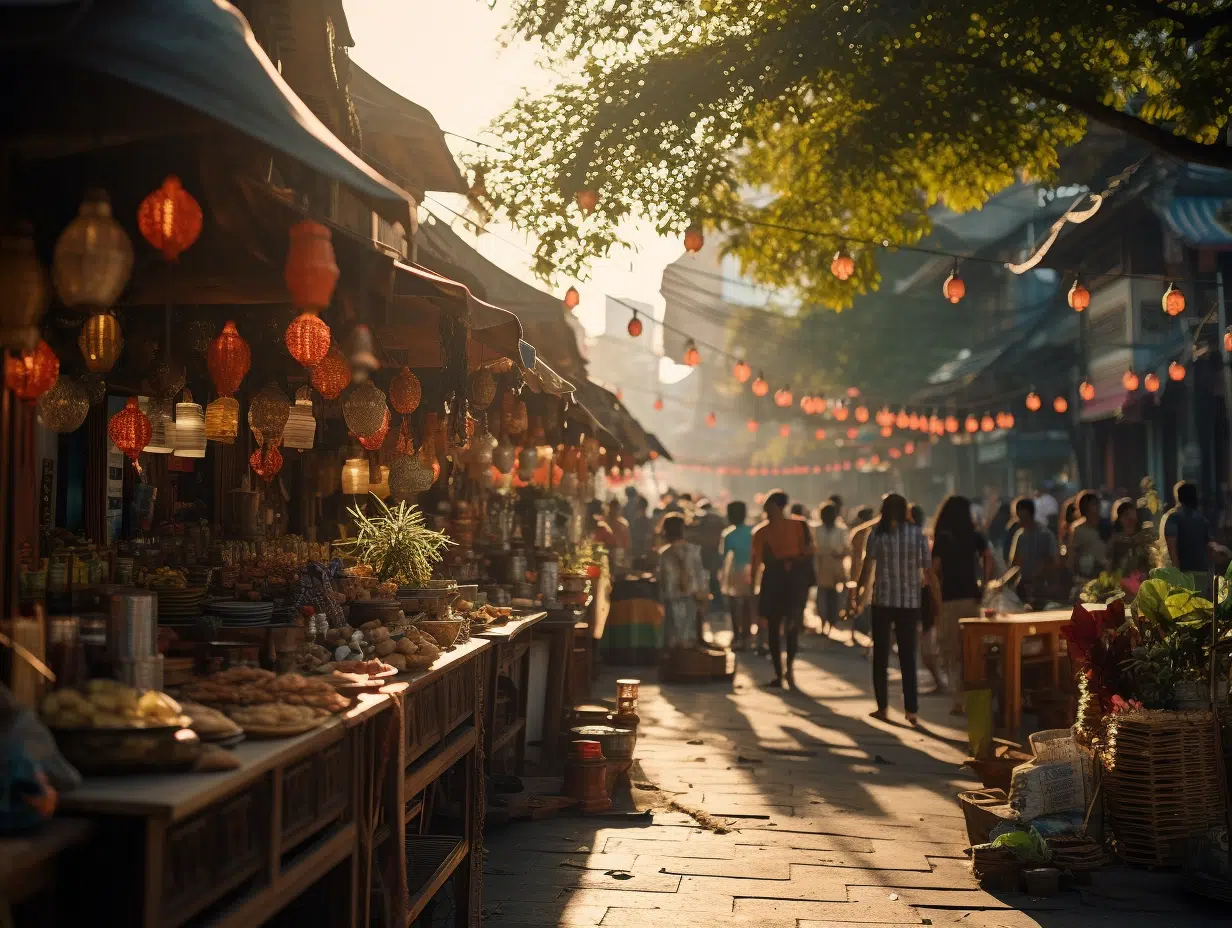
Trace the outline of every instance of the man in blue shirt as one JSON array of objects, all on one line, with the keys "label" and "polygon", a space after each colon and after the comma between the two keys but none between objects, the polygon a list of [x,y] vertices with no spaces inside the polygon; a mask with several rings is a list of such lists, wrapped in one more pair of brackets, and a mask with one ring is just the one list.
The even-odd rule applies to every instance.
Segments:
[{"label": "man in blue shirt", "polygon": [[751,563],[752,529],[747,523],[747,505],[743,502],[737,501],[728,504],[726,512],[729,525],[723,532],[720,540],[722,592],[727,598],[731,615],[734,637],[734,650],[743,650],[748,646],[753,621],[754,603],[752,587],[752,567]]}]

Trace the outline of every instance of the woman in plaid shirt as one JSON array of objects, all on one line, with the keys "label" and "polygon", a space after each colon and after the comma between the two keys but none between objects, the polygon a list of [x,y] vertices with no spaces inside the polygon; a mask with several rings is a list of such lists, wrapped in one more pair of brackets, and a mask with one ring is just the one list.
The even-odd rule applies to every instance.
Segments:
[{"label": "woman in plaid shirt", "polygon": [[912,724],[917,722],[918,702],[916,661],[917,627],[920,620],[921,592],[930,563],[929,546],[921,527],[909,522],[907,500],[900,495],[891,493],[883,498],[879,522],[871,531],[856,591],[860,598],[873,575],[871,618],[873,642],[873,679],[878,708],[870,715],[883,721],[887,720],[888,698],[887,672],[891,648],[891,632],[897,641],[904,696],[904,708],[907,721]]}]

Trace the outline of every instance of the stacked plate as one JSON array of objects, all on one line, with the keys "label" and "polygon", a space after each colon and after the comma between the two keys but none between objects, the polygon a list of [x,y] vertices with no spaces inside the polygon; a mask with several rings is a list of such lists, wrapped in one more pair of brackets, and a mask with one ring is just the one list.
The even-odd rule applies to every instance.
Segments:
[{"label": "stacked plate", "polygon": [[229,601],[224,600],[210,603],[209,612],[222,618],[224,626],[239,627],[249,627],[269,624],[274,610],[273,602]]},{"label": "stacked plate", "polygon": [[202,612],[202,603],[205,591],[204,587],[189,586],[185,588],[165,588],[151,587],[152,592],[156,592],[158,600],[158,619],[161,624],[191,624]]}]

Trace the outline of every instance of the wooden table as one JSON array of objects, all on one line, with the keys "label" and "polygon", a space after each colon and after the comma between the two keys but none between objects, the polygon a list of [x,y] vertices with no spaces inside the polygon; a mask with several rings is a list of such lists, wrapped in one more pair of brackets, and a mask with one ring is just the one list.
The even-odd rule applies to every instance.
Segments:
[{"label": "wooden table", "polygon": [[[525,735],[530,677],[530,631],[549,614],[545,611],[537,611],[514,619],[500,626],[473,633],[475,637],[493,642],[493,654],[488,663],[489,669],[486,688],[484,738],[485,772],[490,775],[494,772],[523,775],[525,762]],[[517,701],[511,718],[496,718],[497,690],[501,676],[507,677],[513,684]],[[506,756],[512,754],[512,764],[497,762],[498,755]]]},{"label": "wooden table", "polygon": [[978,682],[986,679],[982,650],[985,639],[991,637],[1000,639],[1003,647],[1005,674],[1005,691],[1003,695],[1004,727],[1012,736],[1016,735],[1021,724],[1022,706],[1022,646],[1025,638],[1042,635],[1046,641],[1044,654],[1032,659],[1051,665],[1053,686],[1060,686],[1060,662],[1062,655],[1059,631],[1070,622],[1071,610],[1066,609],[997,616],[993,618],[966,618],[959,620],[962,631],[964,676],[965,682]]},{"label": "wooden table", "polygon": [[551,610],[535,627],[535,639],[546,638],[550,645],[543,726],[542,768],[541,775],[553,776],[563,773],[563,730],[567,709],[567,689],[569,665],[574,649],[574,642],[579,626],[586,627],[581,618],[586,606],[577,606]]}]

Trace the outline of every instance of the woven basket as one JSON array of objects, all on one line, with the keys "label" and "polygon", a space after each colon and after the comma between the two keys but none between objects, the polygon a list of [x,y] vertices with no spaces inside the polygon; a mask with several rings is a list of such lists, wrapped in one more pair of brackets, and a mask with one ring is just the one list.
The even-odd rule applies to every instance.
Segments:
[{"label": "woven basket", "polygon": [[957,799],[964,816],[968,838],[972,846],[988,843],[990,839],[989,833],[995,826],[1003,821],[1015,821],[1018,817],[1009,803],[1006,792],[1000,789],[963,791],[958,794]]},{"label": "woven basket", "polygon": [[1020,888],[1022,871],[1026,865],[1017,855],[1007,849],[985,845],[972,848],[973,871],[982,888],[990,892],[1017,892]]},{"label": "woven basket", "polygon": [[1224,805],[1219,786],[1212,716],[1209,711],[1176,711],[1146,710],[1109,717],[1105,737],[1099,748],[1109,823],[1119,855],[1128,862],[1147,866],[1174,867],[1184,862],[1189,839],[1205,834],[1212,824],[1222,821]]}]

